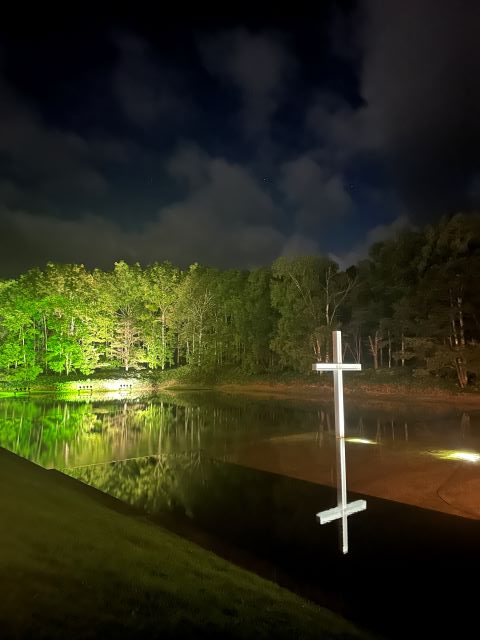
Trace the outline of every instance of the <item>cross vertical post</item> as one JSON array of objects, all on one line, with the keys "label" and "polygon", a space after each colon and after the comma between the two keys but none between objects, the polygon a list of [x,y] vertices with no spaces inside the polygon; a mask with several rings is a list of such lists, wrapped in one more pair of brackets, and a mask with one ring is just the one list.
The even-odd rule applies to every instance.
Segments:
[{"label": "cross vertical post", "polygon": [[361,364],[344,364],[342,358],[342,344],[340,331],[332,331],[333,343],[333,363],[315,363],[311,369],[318,371],[332,371],[334,379],[334,395],[335,417],[336,445],[337,469],[337,507],[318,513],[317,518],[321,525],[336,519],[341,520],[342,550],[345,555],[348,551],[348,516],[359,511],[366,509],[366,500],[359,500],[349,503],[347,501],[346,465],[343,389],[343,371],[361,370]]},{"label": "cross vertical post", "polygon": [[[344,413],[343,390],[343,373],[342,369],[337,369],[333,372],[334,380],[334,398],[335,414],[336,436],[337,471],[337,505],[347,505],[346,466]],[[342,354],[341,331],[335,331],[332,333],[333,343],[333,362],[339,365],[343,364]],[[342,525],[341,529],[342,537],[342,545],[343,553],[348,553],[348,525],[346,511],[342,508]]]}]

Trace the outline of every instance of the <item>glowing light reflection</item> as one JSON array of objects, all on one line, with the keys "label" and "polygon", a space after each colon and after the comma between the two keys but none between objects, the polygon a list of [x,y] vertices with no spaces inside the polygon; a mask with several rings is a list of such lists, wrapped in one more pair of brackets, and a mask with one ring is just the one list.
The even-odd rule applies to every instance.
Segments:
[{"label": "glowing light reflection", "polygon": [[377,444],[377,442],[368,439],[355,437],[347,437],[346,436],[345,441],[354,443],[369,444]]},{"label": "glowing light reflection", "polygon": [[476,452],[455,450],[441,450],[429,452],[433,455],[439,458],[443,459],[454,460],[458,460],[470,462],[475,463],[480,461],[480,454]]}]

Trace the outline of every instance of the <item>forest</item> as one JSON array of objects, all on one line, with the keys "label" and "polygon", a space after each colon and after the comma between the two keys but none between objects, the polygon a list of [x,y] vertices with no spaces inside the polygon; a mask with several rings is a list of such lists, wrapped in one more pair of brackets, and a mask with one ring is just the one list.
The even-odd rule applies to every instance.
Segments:
[{"label": "forest", "polygon": [[480,369],[480,214],[457,213],[422,229],[405,228],[390,239],[371,245],[368,257],[343,271],[328,256],[280,257],[272,265],[250,270],[223,270],[194,264],[183,270],[167,262],[145,266],[117,261],[111,271],[89,270],[80,264],[48,264],[43,268],[34,268],[14,279],[0,281],[0,379],[21,382],[35,380],[41,373],[71,376],[80,373],[89,375],[104,369],[155,371],[185,365],[206,370],[231,367],[250,373],[290,371],[308,372],[313,362],[330,360],[331,330],[342,329],[346,359],[377,370],[405,368],[417,376],[436,376],[450,378],[463,388],[475,382]]}]

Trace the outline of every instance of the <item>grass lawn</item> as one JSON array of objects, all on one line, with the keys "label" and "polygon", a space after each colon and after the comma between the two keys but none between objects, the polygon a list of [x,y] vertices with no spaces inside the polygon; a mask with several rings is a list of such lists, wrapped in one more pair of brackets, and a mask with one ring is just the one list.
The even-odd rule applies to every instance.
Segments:
[{"label": "grass lawn", "polygon": [[71,640],[78,638],[216,638],[367,638],[343,619],[275,585],[233,565],[140,517],[96,499],[86,491],[75,489],[71,480],[59,481],[59,476],[0,449],[0,638],[59,638]]}]

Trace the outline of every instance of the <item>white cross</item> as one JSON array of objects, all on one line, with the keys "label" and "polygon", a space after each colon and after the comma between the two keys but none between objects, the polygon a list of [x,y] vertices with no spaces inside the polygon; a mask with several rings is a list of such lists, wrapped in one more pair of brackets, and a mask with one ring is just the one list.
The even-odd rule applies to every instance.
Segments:
[{"label": "white cross", "polygon": [[348,535],[347,516],[366,509],[366,500],[358,500],[348,504],[347,499],[346,467],[345,446],[344,408],[343,397],[343,371],[361,370],[361,364],[343,364],[342,357],[341,331],[333,331],[333,363],[317,363],[311,366],[314,371],[333,371],[334,377],[335,419],[337,463],[337,506],[323,512],[319,512],[316,516],[321,525],[341,518],[342,526],[342,550],[345,555],[348,551]]}]

